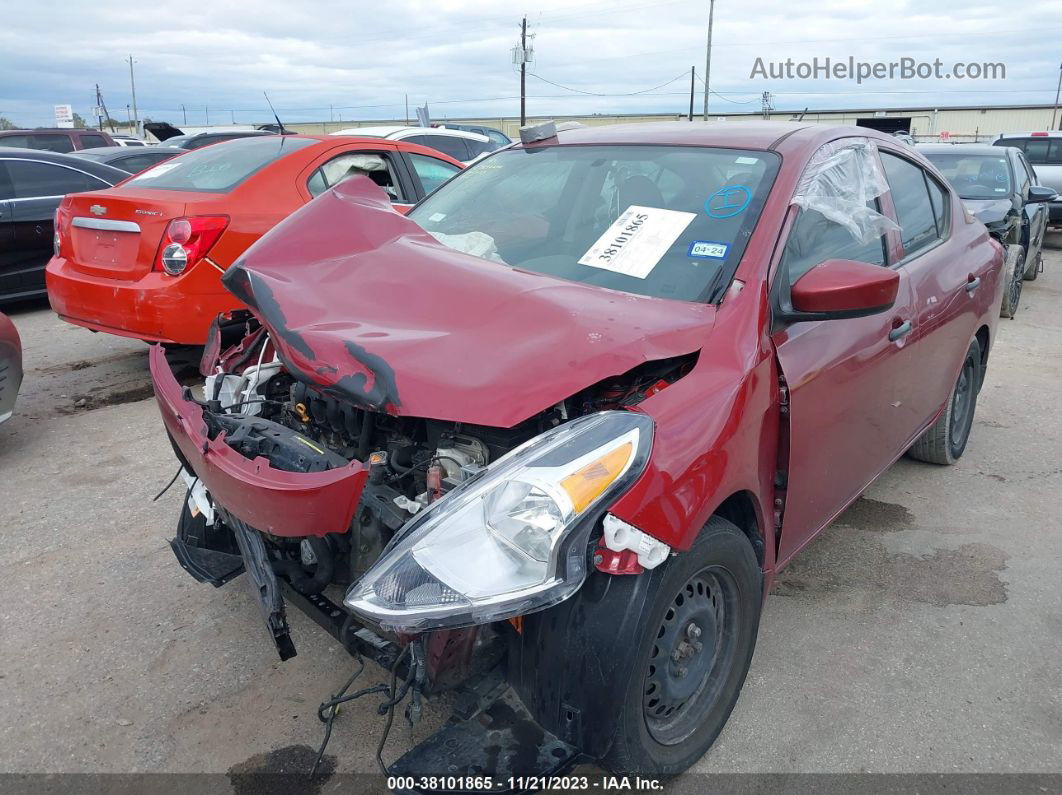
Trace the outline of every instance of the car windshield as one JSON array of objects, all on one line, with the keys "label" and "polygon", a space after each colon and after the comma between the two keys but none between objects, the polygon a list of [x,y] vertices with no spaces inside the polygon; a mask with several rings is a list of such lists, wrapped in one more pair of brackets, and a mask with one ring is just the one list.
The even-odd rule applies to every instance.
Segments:
[{"label": "car windshield", "polygon": [[770,152],[698,147],[623,145],[600,146],[572,145],[504,150],[465,170],[417,206],[409,216],[443,243],[513,267],[575,281],[648,296],[685,300],[714,300],[730,282],[778,170],[779,156]]},{"label": "car windshield", "polygon": [[1010,171],[1005,155],[966,154],[959,152],[949,153],[925,153],[927,158],[939,169],[961,198],[970,200],[1001,198],[1009,196],[1012,190]]},{"label": "car windshield", "polygon": [[314,143],[314,139],[267,135],[258,137],[245,138],[204,147],[160,164],[140,174],[125,184],[129,186],[169,190],[226,193],[230,191],[261,168],[284,156]]}]

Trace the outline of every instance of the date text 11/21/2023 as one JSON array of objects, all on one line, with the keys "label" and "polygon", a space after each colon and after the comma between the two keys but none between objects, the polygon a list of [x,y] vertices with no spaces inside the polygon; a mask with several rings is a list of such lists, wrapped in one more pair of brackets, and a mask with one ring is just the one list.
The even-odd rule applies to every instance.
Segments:
[{"label": "date text 11/21/2023", "polygon": [[582,775],[554,776],[510,776],[504,779],[481,775],[477,776],[388,776],[386,784],[391,791],[460,792],[488,792],[501,790],[518,791],[589,791],[614,792],[637,791],[663,791],[664,785],[660,779],[650,777],[614,775],[586,776]]}]

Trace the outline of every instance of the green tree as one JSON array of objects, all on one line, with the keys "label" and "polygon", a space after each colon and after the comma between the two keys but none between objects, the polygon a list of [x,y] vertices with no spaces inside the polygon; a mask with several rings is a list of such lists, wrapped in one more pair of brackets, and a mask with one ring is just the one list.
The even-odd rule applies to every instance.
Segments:
[{"label": "green tree", "polygon": [[83,129],[87,126],[84,118],[79,114],[75,112],[73,115],[73,124],[74,128]]},{"label": "green tree", "polygon": [[8,130],[19,129],[18,126],[5,117],[0,117],[0,130]]}]

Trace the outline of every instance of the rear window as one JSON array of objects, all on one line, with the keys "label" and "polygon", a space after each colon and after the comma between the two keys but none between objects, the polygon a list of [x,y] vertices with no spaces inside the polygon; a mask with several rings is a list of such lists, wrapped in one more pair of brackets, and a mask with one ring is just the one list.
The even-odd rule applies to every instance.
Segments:
[{"label": "rear window", "polygon": [[1062,137],[1037,136],[1026,138],[1014,138],[998,139],[993,143],[997,146],[1012,146],[1022,149],[1030,163],[1042,165],[1062,165]]},{"label": "rear window", "polygon": [[579,282],[650,296],[683,300],[715,300],[729,284],[778,170],[779,156],[769,152],[699,147],[570,145],[503,150],[460,173],[417,206],[408,216],[445,244],[509,266]]},{"label": "rear window", "polygon": [[284,156],[315,143],[313,139],[284,136],[262,136],[217,144],[193,151],[160,164],[137,176],[124,184],[146,188],[168,190],[223,193],[229,192],[260,169]]}]

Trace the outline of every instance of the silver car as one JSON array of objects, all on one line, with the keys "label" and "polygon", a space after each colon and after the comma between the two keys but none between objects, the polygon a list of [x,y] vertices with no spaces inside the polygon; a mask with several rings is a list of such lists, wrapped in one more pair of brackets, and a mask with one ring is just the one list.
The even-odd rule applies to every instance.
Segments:
[{"label": "silver car", "polygon": [[1021,149],[1034,169],[1037,180],[1037,184],[1052,188],[1060,195],[1050,203],[1050,223],[1055,224],[1062,224],[1062,130],[1041,132],[1007,133],[1001,134],[992,144],[999,146],[1012,146]]}]

